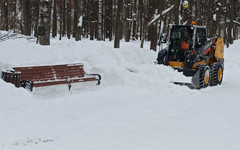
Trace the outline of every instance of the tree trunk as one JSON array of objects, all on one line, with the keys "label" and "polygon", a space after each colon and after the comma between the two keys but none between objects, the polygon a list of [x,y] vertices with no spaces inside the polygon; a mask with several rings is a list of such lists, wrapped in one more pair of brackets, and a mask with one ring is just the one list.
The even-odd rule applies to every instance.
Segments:
[{"label": "tree trunk", "polygon": [[30,0],[22,0],[23,8],[22,7],[23,13],[23,34],[29,36],[31,35],[31,11],[30,4]]},{"label": "tree trunk", "polygon": [[50,21],[49,17],[50,19],[49,6],[49,2],[46,0],[40,0],[40,7],[39,9],[40,13],[39,22],[38,33],[38,37],[40,45],[50,45]]},{"label": "tree trunk", "polygon": [[57,0],[54,0],[53,9],[53,17],[52,32],[52,36],[54,39],[57,35]]},{"label": "tree trunk", "polygon": [[157,32],[158,34],[157,29],[157,24],[156,22],[153,26],[152,25],[150,29],[151,33],[151,40],[150,38],[151,41],[150,50],[156,51],[157,49],[157,38],[158,40]]},{"label": "tree trunk", "polygon": [[140,40],[142,40],[143,28],[143,13],[144,15],[143,9],[144,11],[143,6],[144,8],[143,4],[143,0],[139,0],[139,16],[140,20],[139,18],[140,22]]},{"label": "tree trunk", "polygon": [[60,17],[59,24],[60,28],[59,35],[59,40],[63,39],[62,38],[63,22],[63,0],[60,0],[60,11],[59,15]]},{"label": "tree trunk", "polygon": [[103,24],[103,18],[102,20],[103,11],[102,6],[103,8],[103,1],[102,0],[98,0],[98,11],[99,9],[98,14],[98,38],[96,38],[100,41],[103,40],[103,34],[102,30]]},{"label": "tree trunk", "polygon": [[120,40],[121,34],[120,36],[121,24],[121,19],[120,21],[122,11],[123,3],[123,1],[122,0],[118,0],[118,5],[116,6],[118,6],[116,18],[115,27],[115,37],[114,44],[114,48],[120,48]]},{"label": "tree trunk", "polygon": [[126,22],[125,20],[126,27],[124,28],[126,28],[125,35],[125,41],[128,42],[130,41],[130,36],[131,32],[130,23],[131,22],[130,17],[130,9],[131,5],[130,0],[126,0],[125,3],[126,9],[125,7],[125,11],[126,19],[125,17]]},{"label": "tree trunk", "polygon": [[94,38],[97,39],[98,37],[98,1],[96,0],[97,1],[94,0],[94,6],[93,10],[94,20],[94,30],[95,34],[94,32]]},{"label": "tree trunk", "polygon": [[8,31],[9,29],[9,25],[8,21],[9,23],[8,16],[8,1],[6,0],[4,2],[4,17],[5,23],[4,21],[5,25],[5,30]]},{"label": "tree trunk", "polygon": [[180,16],[179,12],[179,8],[180,2],[182,0],[175,0],[175,5],[174,3],[175,6],[173,14],[174,12],[174,22],[175,24],[179,24],[180,20],[179,22],[179,14]]},{"label": "tree trunk", "polygon": [[75,39],[76,41],[80,41],[81,39],[82,34],[83,18],[83,0],[77,0],[76,3],[77,1],[76,6],[77,4],[76,8],[77,12],[76,13],[78,20],[77,18],[77,23],[75,33]]},{"label": "tree trunk", "polygon": [[97,13],[97,9],[96,2],[93,0],[91,0],[90,3],[90,40],[95,40],[93,39],[97,36],[96,33],[97,32],[96,29],[97,18],[97,14],[96,11]]},{"label": "tree trunk", "polygon": [[63,0],[62,7],[62,25],[63,23],[62,28],[62,36],[64,37],[66,33],[66,0]]},{"label": "tree trunk", "polygon": [[134,4],[133,13],[133,27],[132,31],[133,29],[132,39],[135,40],[136,40],[136,34],[137,26],[136,28],[137,24],[136,22],[137,20],[137,13],[136,15],[137,11],[137,5],[136,7],[137,3],[137,0],[134,0]]},{"label": "tree trunk", "polygon": [[234,15],[234,0],[230,0],[230,3],[229,6],[230,4],[229,8],[230,12],[229,11],[230,15],[230,21],[229,25],[228,30],[229,44],[233,44],[233,31],[234,27],[233,22],[234,17],[233,19]]},{"label": "tree trunk", "polygon": [[34,36],[37,37],[38,37],[38,30],[39,16],[39,1],[34,1],[34,6],[35,10],[34,17]]},{"label": "tree trunk", "polygon": [[112,39],[112,26],[113,22],[112,19],[113,21],[112,14],[112,6],[113,8],[112,4],[112,0],[107,0],[105,1],[106,3],[106,8],[105,12],[106,12],[105,22],[105,26],[106,38],[109,38],[109,41],[113,40]]},{"label": "tree trunk", "polygon": [[78,5],[78,0],[74,0],[74,14],[73,27],[73,37],[75,37],[77,25],[78,23],[78,15],[77,14],[79,10]]},{"label": "tree trunk", "polygon": [[[156,23],[152,23],[154,24],[150,27],[149,34],[150,42],[151,40],[150,50],[152,50],[156,51],[157,49],[157,38],[158,40],[157,32],[158,34],[157,29],[158,20]],[[153,20],[153,16],[154,16],[158,15],[155,13],[159,13],[159,14],[161,13],[157,12],[158,8],[157,7],[157,1],[154,1],[154,0],[149,3],[151,9],[150,13],[152,17]]]},{"label": "tree trunk", "polygon": [[69,40],[71,37],[71,1],[69,0],[67,0],[67,36]]}]

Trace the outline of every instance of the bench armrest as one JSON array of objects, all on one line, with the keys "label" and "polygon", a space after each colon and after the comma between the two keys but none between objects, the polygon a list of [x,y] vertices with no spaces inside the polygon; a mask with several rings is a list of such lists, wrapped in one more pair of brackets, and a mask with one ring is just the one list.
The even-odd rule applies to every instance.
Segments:
[{"label": "bench armrest", "polygon": [[98,77],[97,81],[98,81],[97,85],[100,85],[101,81],[100,83],[101,79],[101,75],[99,74],[85,74],[88,75],[97,76]]}]

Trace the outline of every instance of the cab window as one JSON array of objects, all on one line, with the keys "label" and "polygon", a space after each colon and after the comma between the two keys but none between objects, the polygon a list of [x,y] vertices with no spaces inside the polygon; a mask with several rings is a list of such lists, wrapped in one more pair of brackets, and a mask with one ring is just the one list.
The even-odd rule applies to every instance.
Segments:
[{"label": "cab window", "polygon": [[206,36],[206,32],[205,28],[197,28],[196,33],[196,42],[195,40],[196,46],[197,48],[202,47],[200,46],[204,45],[207,40]]}]

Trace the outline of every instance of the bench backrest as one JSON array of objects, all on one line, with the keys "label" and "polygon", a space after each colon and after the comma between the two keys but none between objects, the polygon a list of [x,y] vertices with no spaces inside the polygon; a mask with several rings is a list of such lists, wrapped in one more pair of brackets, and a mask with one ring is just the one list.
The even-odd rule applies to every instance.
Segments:
[{"label": "bench backrest", "polygon": [[12,68],[16,71],[22,72],[21,73],[21,81],[24,80],[30,80],[34,82],[34,84],[38,83],[47,82],[51,83],[52,82],[62,82],[60,81],[66,82],[69,80],[77,79],[83,77],[84,77],[85,73],[83,68],[83,64],[67,64],[65,65],[60,65],[46,66],[42,66],[24,67],[18,67]]}]

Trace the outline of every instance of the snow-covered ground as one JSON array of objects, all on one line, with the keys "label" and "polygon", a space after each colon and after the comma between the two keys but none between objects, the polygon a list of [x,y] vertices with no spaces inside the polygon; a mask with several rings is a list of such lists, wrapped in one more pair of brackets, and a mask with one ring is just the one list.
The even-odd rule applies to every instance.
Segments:
[{"label": "snow-covered ground", "polygon": [[0,70],[4,70],[19,66],[50,65],[55,64],[78,63],[84,63],[86,72],[102,74],[102,83],[99,87],[92,83],[75,83],[70,94],[66,85],[37,88],[31,93],[21,88],[16,88],[12,85],[0,80],[0,150],[108,150],[204,150],[240,150],[240,103],[239,98],[240,86],[239,73],[240,40],[235,43],[225,50],[225,66],[223,85],[199,90],[192,90],[186,87],[176,86],[170,82],[175,81],[190,81],[190,79],[166,66],[154,65],[158,53],[148,50],[150,43],[146,43],[144,50],[139,48],[140,42],[121,42],[121,49],[113,49],[113,42],[103,42],[84,40],[80,42],[65,39],[61,41],[52,39],[51,46],[41,46],[24,39],[16,39],[0,42]]}]

